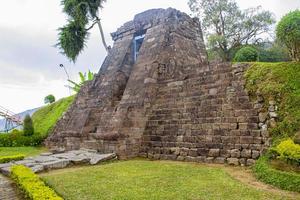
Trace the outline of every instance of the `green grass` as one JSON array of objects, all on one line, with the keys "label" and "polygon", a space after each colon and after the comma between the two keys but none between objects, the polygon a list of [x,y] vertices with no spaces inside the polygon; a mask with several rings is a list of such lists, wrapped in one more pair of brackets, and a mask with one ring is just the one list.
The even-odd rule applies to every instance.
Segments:
[{"label": "green grass", "polygon": [[41,135],[42,136],[47,136],[61,116],[66,111],[73,101],[75,96],[71,96],[66,98],[61,99],[58,101],[49,105],[45,106],[34,113],[32,117],[35,133],[37,133]]},{"label": "green grass", "polygon": [[47,150],[46,148],[42,147],[0,147],[0,156],[11,156],[19,154],[23,154],[27,157],[28,156],[32,156],[37,155],[43,152],[46,152]]},{"label": "green grass", "polygon": [[154,200],[162,199],[166,200],[211,199],[219,199],[234,200],[239,199],[248,200],[252,199],[256,200],[263,199],[288,199],[270,192],[265,192],[243,184],[232,178],[222,167],[212,167],[196,164],[165,161],[132,160],[128,161],[113,162],[98,166],[71,169],[53,172],[49,174],[44,174],[43,179],[61,195],[67,200],[108,200],[122,200],[126,199],[131,200]]},{"label": "green grass", "polygon": [[[279,63],[254,63],[247,71],[245,75],[246,79],[246,87],[250,93],[250,95],[255,97],[258,91],[263,96],[267,104],[270,98],[276,100],[279,108],[279,119],[276,127],[271,129],[272,137],[277,138],[293,137],[296,132],[300,130],[300,63],[294,62],[283,62]],[[265,108],[266,110],[268,105],[266,105]]]}]

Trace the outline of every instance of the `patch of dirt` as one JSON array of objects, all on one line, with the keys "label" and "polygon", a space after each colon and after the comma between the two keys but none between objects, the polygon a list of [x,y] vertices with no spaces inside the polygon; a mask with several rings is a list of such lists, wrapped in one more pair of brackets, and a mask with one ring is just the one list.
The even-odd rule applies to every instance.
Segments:
[{"label": "patch of dirt", "polygon": [[286,191],[264,183],[257,180],[252,172],[249,168],[237,167],[231,167],[227,166],[229,167],[225,167],[225,171],[233,178],[245,184],[255,188],[261,190],[267,191],[272,193],[285,196],[292,199],[298,199],[300,200],[300,193],[294,192]]}]

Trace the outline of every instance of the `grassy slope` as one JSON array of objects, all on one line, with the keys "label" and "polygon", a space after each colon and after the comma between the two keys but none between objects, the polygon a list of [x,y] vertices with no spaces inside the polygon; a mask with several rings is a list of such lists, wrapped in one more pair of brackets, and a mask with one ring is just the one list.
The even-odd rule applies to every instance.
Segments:
[{"label": "grassy slope", "polygon": [[290,62],[286,62],[282,63],[254,63],[247,71],[245,75],[246,79],[246,87],[249,91],[251,96],[255,96],[257,91],[262,94],[267,102],[270,99],[274,99],[278,102],[279,112],[279,122],[277,123],[277,127],[272,129],[271,132],[274,137],[292,137],[300,128],[300,63]]},{"label": "grassy slope", "polygon": [[253,199],[257,200],[262,199],[283,199],[284,196],[281,197],[271,193],[258,190],[249,186],[247,186],[232,178],[224,169],[220,168],[188,163],[183,163],[168,161],[131,160],[129,161],[114,162],[103,165],[58,171],[43,175],[43,179],[67,200],[75,200],[86,199],[93,200],[120,199],[141,200],[164,199],[168,200],[191,199],[239,199],[248,200]]},{"label": "grassy slope", "polygon": [[41,153],[46,151],[48,149],[41,147],[0,147],[0,156],[10,156],[18,154],[24,154],[26,156],[32,156],[37,155]]},{"label": "grassy slope", "polygon": [[67,109],[73,101],[73,100],[75,96],[71,96],[66,98],[61,99],[58,101],[49,105],[45,106],[34,113],[32,117],[34,126],[35,132],[41,134],[42,136],[46,136],[49,132],[53,128],[55,124],[61,116]]}]

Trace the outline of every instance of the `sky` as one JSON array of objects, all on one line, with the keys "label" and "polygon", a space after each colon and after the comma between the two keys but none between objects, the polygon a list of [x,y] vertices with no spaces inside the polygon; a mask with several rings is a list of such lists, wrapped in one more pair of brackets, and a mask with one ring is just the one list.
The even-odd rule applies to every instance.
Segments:
[{"label": "sky", "polygon": [[[62,11],[61,0],[0,0],[1,4],[0,11],[0,106],[7,108],[16,113],[29,109],[38,107],[44,105],[43,98],[49,94],[52,94],[58,99],[62,97],[69,96],[70,92],[67,87],[67,76],[59,64],[63,64],[66,68],[72,80],[78,81],[78,72],[84,72],[90,70],[94,73],[98,71],[106,55],[106,53],[102,45],[99,30],[95,27],[91,32],[90,38],[84,51],[78,58],[75,64],[68,61],[59,51],[55,46],[57,42],[57,29],[65,24],[67,19],[65,15]],[[151,8],[165,8],[172,7],[190,14],[187,4],[187,0],[128,0],[124,1],[120,0],[107,0],[101,13],[101,18],[107,42],[112,45],[110,33],[126,22],[133,19],[134,15]],[[300,0],[235,0],[242,9],[259,6],[274,13],[277,21],[284,15],[290,11],[300,8]]]}]

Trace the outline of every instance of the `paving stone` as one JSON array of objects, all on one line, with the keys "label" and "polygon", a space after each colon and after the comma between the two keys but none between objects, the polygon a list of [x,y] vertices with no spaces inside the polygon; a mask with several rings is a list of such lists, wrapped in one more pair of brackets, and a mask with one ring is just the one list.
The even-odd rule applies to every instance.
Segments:
[{"label": "paving stone", "polygon": [[[67,167],[67,166],[70,162],[70,160],[66,160],[62,159],[61,160],[57,160],[48,162],[41,163],[41,164],[44,168],[45,170],[58,169],[64,168]],[[37,166],[36,166],[37,168],[39,167]]]},{"label": "paving stone", "polygon": [[41,153],[40,156],[49,156],[54,154],[51,152],[44,152],[46,153]]}]

